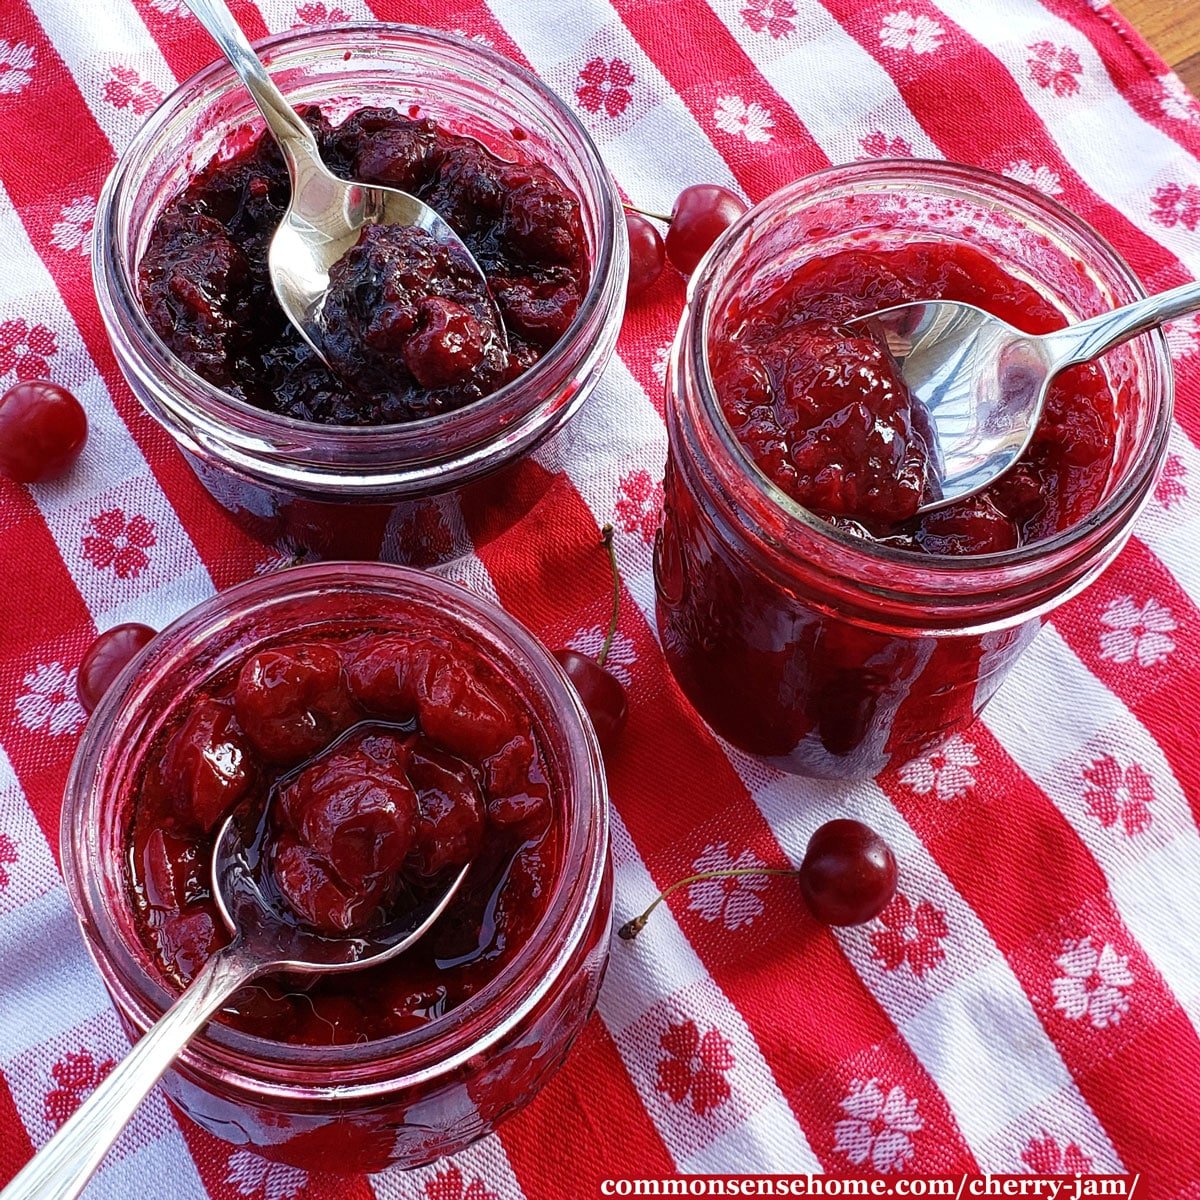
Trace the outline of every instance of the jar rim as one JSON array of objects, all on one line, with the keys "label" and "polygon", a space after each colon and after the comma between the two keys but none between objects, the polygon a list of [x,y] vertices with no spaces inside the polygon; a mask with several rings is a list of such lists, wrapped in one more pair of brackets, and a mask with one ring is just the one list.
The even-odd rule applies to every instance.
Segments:
[{"label": "jar rim", "polygon": [[366,1098],[449,1074],[503,1039],[530,1014],[561,978],[588,932],[603,888],[609,850],[607,786],[598,741],[578,695],[545,645],[509,614],[460,585],[416,569],[381,563],[328,562],[290,568],[248,580],[203,601],[170,624],[125,668],[92,713],[71,765],[61,816],[62,867],[68,894],[95,963],[119,1010],[141,1032],[179,998],[149,966],[146,947],[133,943],[116,922],[114,902],[128,913],[120,864],[104,859],[102,813],[119,811],[121,797],[102,770],[106,754],[136,727],[160,680],[195,654],[207,634],[228,630],[278,603],[344,592],[410,602],[426,613],[466,629],[492,653],[540,695],[552,720],[560,786],[569,798],[560,865],[550,900],[535,930],[510,961],[475,994],[427,1027],[363,1043],[326,1047],[292,1045],[214,1022],[179,1054],[178,1065],[242,1091],[284,1096],[320,1096],[332,1091],[347,1099]]},{"label": "jar rim", "polygon": [[[615,292],[624,297],[621,209],[613,182],[592,139],[571,108],[529,70],[491,48],[459,36],[401,22],[357,21],[280,32],[254,42],[257,51],[271,66],[287,68],[289,58],[341,60],[359,45],[365,52],[391,43],[436,50],[464,65],[479,63],[521,98],[539,106],[574,154],[590,195],[578,197],[596,207],[596,244],[587,291],[565,333],[529,369],[489,395],[455,410],[409,421],[376,426],[336,425],[307,421],[256,407],[214,385],[181,362],[154,330],[137,295],[134,233],[120,217],[142,179],[146,163],[159,138],[189,109],[201,112],[218,97],[241,87],[228,62],[220,57],[180,83],[142,125],[122,153],[105,183],[98,205],[92,264],[94,284],[111,334],[128,350],[128,366],[140,375],[166,380],[171,389],[171,417],[198,424],[206,433],[238,439],[237,463],[250,471],[264,467],[257,449],[273,438],[295,451],[299,444],[313,449],[302,461],[325,466],[342,485],[348,481],[335,462],[360,445],[368,464],[404,453],[418,443],[462,435],[465,446],[461,465],[473,465],[472,451],[495,449],[495,440],[478,428],[505,415],[503,441],[517,444],[534,436],[542,424],[554,421],[564,404],[552,382]],[[427,473],[404,466],[402,477],[425,481]],[[395,483],[389,473],[374,483]],[[444,474],[445,463],[438,463],[433,473]]]},{"label": "jar rim", "polygon": [[[1154,350],[1150,360],[1161,374],[1160,399],[1145,449],[1137,456],[1139,461],[1090,514],[1060,531],[1011,550],[970,555],[935,554],[896,547],[863,538],[821,519],[778,488],[758,467],[725,418],[712,376],[707,347],[716,317],[713,299],[724,258],[774,209],[794,199],[817,199],[827,186],[847,184],[911,186],[914,180],[963,189],[976,198],[1003,203],[1019,218],[1034,216],[1086,245],[1089,264],[1103,270],[1106,283],[1127,288],[1130,302],[1147,295],[1138,276],[1114,247],[1082,218],[1030,186],[982,168],[936,159],[900,158],[828,166],[783,187],[742,215],[709,250],[688,284],[686,303],[669,364],[677,379],[684,356],[697,383],[701,409],[724,449],[763,500],[803,536],[900,573],[912,571],[959,580],[969,574],[985,577],[1069,554],[1116,520],[1132,521],[1144,503],[1167,446],[1173,410],[1174,382],[1172,363],[1165,334],[1160,328],[1148,332]],[[1130,497],[1138,498],[1129,513]]]}]

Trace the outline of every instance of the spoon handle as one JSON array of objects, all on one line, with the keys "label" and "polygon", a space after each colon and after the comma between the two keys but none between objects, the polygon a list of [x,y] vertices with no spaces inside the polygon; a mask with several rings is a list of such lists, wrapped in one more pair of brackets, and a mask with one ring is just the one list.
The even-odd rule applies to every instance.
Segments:
[{"label": "spoon handle", "polygon": [[1044,336],[1043,340],[1054,362],[1054,370],[1075,364],[1090,361],[1131,338],[1165,322],[1200,309],[1200,282],[1192,282],[1078,323]]},{"label": "spoon handle", "polygon": [[194,1035],[236,989],[263,970],[262,959],[251,956],[237,940],[208,959],[181,997],[155,1025],[137,1042],[125,1058],[0,1194],[0,1200],[75,1200],[144,1099]]},{"label": "spoon handle", "polygon": [[314,135],[272,80],[224,0],[185,0],[187,5],[220,48],[249,92],[283,151],[293,174],[297,167],[320,162],[319,150]]}]

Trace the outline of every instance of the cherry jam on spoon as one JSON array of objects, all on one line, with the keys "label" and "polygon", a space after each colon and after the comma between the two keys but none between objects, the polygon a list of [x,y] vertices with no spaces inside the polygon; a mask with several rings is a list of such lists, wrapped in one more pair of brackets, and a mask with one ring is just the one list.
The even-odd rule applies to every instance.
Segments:
[{"label": "cherry jam on spoon", "polygon": [[481,268],[454,229],[434,210],[416,197],[399,189],[343,180],[325,166],[312,131],[277,88],[223,0],[185,0],[227,58],[261,112],[286,161],[291,184],[290,202],[268,248],[268,265],[273,289],[284,314],[320,358],[327,362],[321,313],[330,287],[330,270],[357,244],[365,225],[406,227],[450,252],[457,267],[478,285],[479,301],[491,311],[496,340],[506,346],[504,325]]},{"label": "cherry jam on spoon", "polygon": [[913,398],[927,413],[931,470],[928,493],[917,511],[930,512],[985,490],[1015,465],[1028,448],[1042,414],[1050,384],[1060,370],[1090,361],[1143,332],[1200,308],[1200,283],[1193,282],[1044,335],[1028,335],[974,305],[948,300],[919,301],[887,308],[849,322],[879,328]]},{"label": "cherry jam on spoon", "polygon": [[298,922],[274,884],[266,846],[269,804],[260,811],[245,805],[228,815],[217,836],[212,859],[213,898],[234,939],[207,959],[180,998],[138,1042],[124,1060],[0,1194],[0,1200],[75,1200],[141,1103],[183,1049],[236,990],[268,972],[300,976],[352,971],[382,964],[413,946],[440,919],[469,873],[471,862],[461,867],[443,891],[382,923],[333,937]]}]

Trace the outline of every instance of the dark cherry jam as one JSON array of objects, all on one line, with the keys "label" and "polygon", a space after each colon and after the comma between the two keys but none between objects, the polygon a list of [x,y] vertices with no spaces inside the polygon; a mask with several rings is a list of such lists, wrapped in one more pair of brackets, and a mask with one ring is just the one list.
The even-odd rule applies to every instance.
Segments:
[{"label": "dark cherry jam", "polygon": [[260,135],[229,156],[219,156],[202,169],[157,218],[139,267],[140,297],[153,327],[182,362],[216,386],[262,409],[303,420],[348,426],[399,423],[458,409],[490,394],[528,369],[566,332],[587,289],[590,270],[578,199],[554,172],[538,161],[504,161],[473,138],[450,133],[428,118],[410,118],[385,108],[362,108],[334,128],[318,107],[303,110],[328,166],[341,176],[400,188],[419,196],[455,228],[481,266],[506,327],[508,349],[498,339],[489,307],[469,271],[427,235],[413,230],[369,228],[360,242],[334,269],[325,315],[330,371],[286,320],[275,299],[268,276],[267,247],[290,196],[286,166],[272,138]]},{"label": "dark cherry jam", "polygon": [[253,654],[206,686],[156,738],[127,818],[129,885],[140,935],[162,977],[181,988],[229,937],[210,893],[214,835],[227,814],[240,804],[266,810],[264,854],[269,877],[295,921],[334,936],[362,932],[441,889],[465,863],[473,864],[459,893],[434,929],[412,949],[391,963],[297,988],[283,977],[242,989],[219,1018],[259,1036],[308,1045],[342,1044],[400,1034],[434,1021],[478,991],[510,960],[540,922],[560,863],[561,831],[539,735],[515,692],[469,643],[444,632],[384,632],[278,643]]},{"label": "dark cherry jam", "polygon": [[846,323],[881,308],[916,300],[944,299],[971,303],[1030,333],[1047,333],[1065,325],[1063,315],[1030,285],[1009,275],[978,249],[959,244],[919,242],[884,252],[850,250],[810,261],[769,289],[734,298],[710,349],[712,373],[725,417],[758,466],[781,490],[811,511],[862,536],[903,548],[937,554],[971,555],[1004,551],[1043,538],[1080,520],[1101,498],[1112,467],[1116,420],[1113,397],[1098,366],[1089,363],[1062,373],[1050,389],[1045,412],[1026,455],[1008,475],[975,497],[917,517],[918,506],[931,495],[931,466],[923,412],[913,403],[894,360],[868,326]]}]

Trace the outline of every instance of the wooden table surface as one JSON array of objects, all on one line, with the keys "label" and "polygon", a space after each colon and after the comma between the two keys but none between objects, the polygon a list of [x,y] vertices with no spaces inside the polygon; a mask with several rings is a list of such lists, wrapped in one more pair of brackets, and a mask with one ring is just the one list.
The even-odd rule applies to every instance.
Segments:
[{"label": "wooden table surface", "polygon": [[1200,95],[1200,0],[1117,0],[1117,7],[1159,53],[1181,76],[1193,92]]}]

